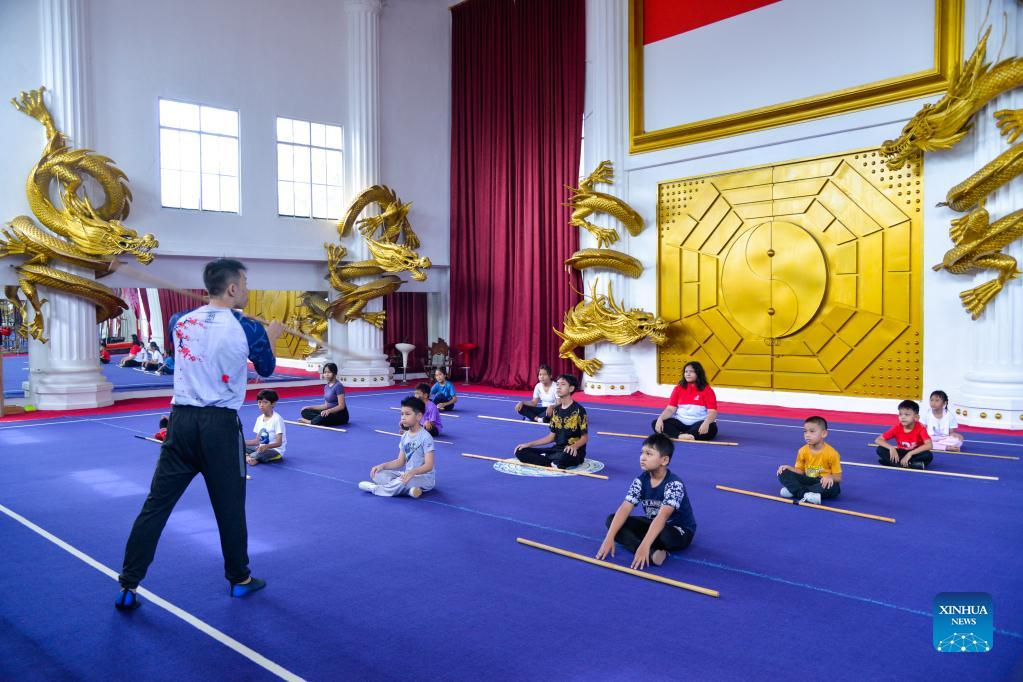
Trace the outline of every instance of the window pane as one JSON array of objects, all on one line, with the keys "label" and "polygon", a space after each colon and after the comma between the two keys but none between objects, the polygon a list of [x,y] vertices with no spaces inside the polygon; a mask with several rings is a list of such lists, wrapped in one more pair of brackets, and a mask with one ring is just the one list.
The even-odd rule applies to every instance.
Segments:
[{"label": "window pane", "polygon": [[295,120],[293,123],[294,129],[294,143],[308,145],[310,141],[310,124],[307,122]]},{"label": "window pane", "polygon": [[313,147],[311,150],[311,177],[313,183],[326,184],[326,154],[324,149]]},{"label": "window pane", "polygon": [[278,213],[281,215],[294,215],[294,191],[292,182],[278,181]]},{"label": "window pane", "polygon": [[238,212],[239,208],[238,185],[238,181],[237,177],[225,176],[220,176],[220,198],[222,211]]},{"label": "window pane", "polygon": [[201,181],[202,187],[202,206],[203,210],[220,211],[220,191],[219,176],[203,172]]},{"label": "window pane", "polygon": [[294,163],[293,156],[293,146],[286,144],[277,144],[278,156],[278,179],[290,181],[294,179],[293,170]]},{"label": "window pane", "polygon": [[161,125],[187,129],[192,130],[198,130],[199,126],[199,106],[171,100],[160,100],[160,119]]},{"label": "window pane", "polygon": [[201,169],[203,173],[215,173],[219,172],[221,155],[220,148],[220,138],[205,134],[201,136]]},{"label": "window pane", "polygon": [[162,206],[176,208],[180,207],[180,191],[181,175],[179,171],[175,170],[163,170],[161,173],[161,202]]},{"label": "window pane", "polygon": [[196,172],[200,171],[200,155],[199,150],[200,146],[198,133],[183,132],[179,133],[181,170],[185,171]]},{"label": "window pane", "polygon": [[301,183],[295,182],[295,210],[294,215],[304,217],[309,217],[311,205],[310,189],[310,185],[306,183]]},{"label": "window pane", "polygon": [[179,135],[178,131],[164,128],[160,129],[160,157],[161,168],[171,169],[180,170],[180,156]]},{"label": "window pane", "polygon": [[312,187],[312,216],[315,218],[328,218],[328,211],[326,191],[326,186],[314,184]]},{"label": "window pane", "polygon": [[328,150],[326,153],[326,180],[327,184],[337,186],[342,185],[342,156],[340,151]]},{"label": "window pane", "polygon": [[310,143],[314,146],[324,147],[326,142],[325,131],[325,127],[323,124],[311,123],[311,134]]},{"label": "window pane", "polygon": [[221,149],[220,172],[223,174],[238,177],[239,158],[238,143],[237,138],[221,138]]},{"label": "window pane", "polygon": [[200,192],[200,177],[198,172],[193,172],[183,171],[181,174],[181,199],[180,208],[198,209],[200,206],[199,202]]},{"label": "window pane", "polygon": [[342,128],[337,126],[326,126],[326,146],[332,148],[341,150],[343,146],[342,143],[343,138],[342,133]]},{"label": "window pane", "polygon": [[280,142],[293,142],[293,133],[292,120],[290,119],[278,117],[277,120],[277,140]]},{"label": "window pane", "polygon": [[238,132],[238,116],[236,112],[229,110],[203,106],[201,109],[201,127],[203,132],[207,132],[233,136],[237,136]]},{"label": "window pane", "polygon": [[304,182],[308,183],[310,180],[310,151],[308,147],[297,146],[293,148],[294,160],[294,178],[296,182]]},{"label": "window pane", "polygon": [[342,212],[342,198],[341,189],[338,187],[327,187],[328,213],[328,218],[337,220],[341,218]]}]

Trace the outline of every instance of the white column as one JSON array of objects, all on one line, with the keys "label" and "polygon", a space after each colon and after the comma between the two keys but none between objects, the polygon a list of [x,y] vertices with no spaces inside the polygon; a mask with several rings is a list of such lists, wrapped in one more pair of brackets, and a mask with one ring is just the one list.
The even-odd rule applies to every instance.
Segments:
[{"label": "white column", "polygon": [[[587,0],[586,17],[587,24],[586,113],[583,173],[590,173],[601,161],[611,160],[616,172],[614,186],[596,188],[621,197],[627,196],[627,176],[624,171],[627,150],[626,141],[626,104],[627,4],[616,0]],[[628,349],[604,341],[586,349],[587,356],[601,360],[604,364],[594,377],[582,376],[586,394],[598,395],[627,395],[639,390],[638,377]],[[628,298],[629,279],[613,270],[584,271],[585,292],[589,293],[593,281],[597,279],[597,291],[606,293],[609,281],[616,301],[622,302]],[[606,214],[596,214],[589,219],[597,226],[616,228],[621,238],[609,248],[629,253],[630,236],[623,226]],[[596,244],[587,231],[581,231],[581,246],[595,248]]]},{"label": "white column", "polygon": [[[967,373],[957,400],[953,397],[959,421],[964,424],[1012,429],[1023,429],[1023,280],[1017,279],[1007,283],[1001,292],[989,303],[979,319],[973,322],[971,370]],[[998,97],[977,114],[975,125],[976,150],[972,173],[1010,146],[999,133],[993,114],[997,110],[1023,108],[1023,90],[1017,89]],[[1007,0],[993,5],[989,20],[994,26],[988,42],[988,59],[994,63],[1002,41],[1002,33],[1008,29],[1004,45],[1001,49],[1002,58],[1020,54],[1023,44],[1023,15],[1019,3]],[[1017,178],[991,195],[986,204],[992,222],[1023,206],[1023,178]],[[1023,241],[1015,240],[1001,252],[1012,255],[1023,268]],[[982,271],[969,286],[976,286],[993,277],[993,271]],[[987,3],[977,3],[976,11],[984,13]],[[1002,11],[1008,16],[1003,20]]]},{"label": "white column", "polygon": [[[40,294],[50,301],[44,308],[49,346],[34,342],[29,344],[30,370],[28,398],[38,409],[74,409],[109,405],[113,403],[112,386],[101,373],[98,358],[98,331],[95,306],[87,301],[49,289],[42,289]],[[74,148],[88,147],[89,130],[87,117],[84,21],[83,0],[42,0],[42,41],[43,83],[47,89],[47,103],[59,130],[63,131]],[[93,273],[54,263],[55,267],[91,279]],[[93,203],[102,202],[98,196]]]},{"label": "white column", "polygon": [[162,309],[158,295],[158,289],[154,288],[148,288],[143,290],[147,296],[149,311],[149,325],[151,332],[148,341],[156,341],[162,353],[165,349],[165,334],[166,322],[162,313]]},{"label": "white column", "polygon": [[[348,144],[345,156],[347,164],[350,191],[352,195],[381,182],[379,154],[380,143],[378,103],[379,99],[379,17],[383,5],[382,0],[346,0],[346,29],[345,33],[348,94],[348,113],[346,131]],[[348,353],[340,372],[341,381],[348,386],[380,386],[393,384],[387,359],[383,352],[383,331],[362,320],[354,320],[347,325]],[[366,260],[370,255],[362,239],[357,236],[348,249],[351,260]],[[365,307],[366,312],[382,311],[382,299],[376,298]]]}]

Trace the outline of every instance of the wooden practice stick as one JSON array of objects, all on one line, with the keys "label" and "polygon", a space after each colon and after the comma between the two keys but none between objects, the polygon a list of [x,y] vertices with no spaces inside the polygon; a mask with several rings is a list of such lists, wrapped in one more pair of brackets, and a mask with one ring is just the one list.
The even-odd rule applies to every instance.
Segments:
[{"label": "wooden practice stick", "polygon": [[[460,418],[459,415],[448,413],[444,413],[442,410],[442,417],[446,419],[449,418]],[[402,409],[399,407],[392,407],[388,408],[392,410],[400,411]]]},{"label": "wooden practice stick", "polygon": [[484,415],[477,415],[479,418],[484,419],[504,421],[523,424],[549,426],[549,424],[537,422],[530,420],[517,419]]},{"label": "wooden practice stick", "polygon": [[[707,441],[691,440],[674,438],[670,440],[675,442],[708,445],[731,446],[738,446],[738,442],[714,441]],[[613,436],[640,439],[644,439],[648,437],[643,435],[611,432],[597,432],[597,435]]]},{"label": "wooden practice stick", "polygon": [[[374,429],[374,431],[381,434],[390,435],[399,437],[403,435],[400,433],[391,432],[377,429]],[[434,438],[434,443],[449,444],[453,444],[452,442],[438,439]]]},{"label": "wooden practice stick", "polygon": [[688,590],[713,597],[719,597],[720,593],[716,590],[674,580],[646,572],[614,564],[610,562],[600,560],[576,553],[522,538],[516,538],[518,543],[599,566],[679,588]]},{"label": "wooden practice stick", "polygon": [[[1019,460],[1020,458],[1016,456],[986,454],[957,451],[931,449],[931,453],[939,453],[953,455],[975,456],[978,457],[1011,460]],[[878,443],[867,443],[867,447],[875,448],[878,447]]]},{"label": "wooden practice stick", "polygon": [[890,517],[881,516],[809,503],[805,502],[797,502],[794,500],[767,494],[719,485],[715,485],[717,489],[724,491],[742,494],[795,505],[801,507],[806,507],[870,519],[892,523],[895,523],[895,519]]},{"label": "wooden practice stick", "polygon": [[135,434],[134,437],[140,439],[148,441],[159,444],[162,444],[162,441],[159,440],[151,437],[139,435]]},{"label": "wooden practice stick", "polygon": [[594,474],[587,472],[581,472],[564,469],[543,466],[522,462],[516,459],[506,459],[467,453],[462,453],[462,456],[466,457],[505,463],[519,466],[530,467],[548,471],[554,471],[573,475],[593,478],[605,480],[609,480],[607,476],[598,474]]},{"label": "wooden practice stick", "polygon": [[341,428],[329,427],[325,426],[309,424],[303,423],[298,421],[284,420],[284,424],[285,423],[303,427],[315,428],[337,432],[345,433],[348,430]]},{"label": "wooden practice stick", "polygon": [[899,466],[888,466],[877,464],[872,464],[844,461],[842,461],[842,465],[865,467],[886,470],[891,470],[922,474],[929,474],[955,477],[998,481],[999,477],[990,476],[938,471],[923,469],[906,468]]},{"label": "wooden practice stick", "polygon": [[[178,288],[168,281],[144,271],[139,268],[120,261],[115,261],[116,265],[113,269],[117,270],[124,269],[137,279],[147,282],[158,288],[169,290],[202,303],[208,303],[208,295],[198,295],[192,292]],[[283,329],[287,333],[302,339],[308,342],[327,349],[339,356],[346,356],[358,359],[371,359],[370,355],[359,354],[347,349],[343,349],[332,345],[323,340],[305,333],[287,325],[283,325]],[[257,316],[241,313],[246,317],[267,327],[269,322]]]}]

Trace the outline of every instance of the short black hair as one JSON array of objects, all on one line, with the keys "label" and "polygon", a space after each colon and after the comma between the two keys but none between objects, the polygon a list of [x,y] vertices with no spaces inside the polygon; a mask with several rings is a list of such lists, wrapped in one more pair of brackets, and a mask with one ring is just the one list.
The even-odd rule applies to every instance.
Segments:
[{"label": "short black hair", "polygon": [[[431,388],[429,384],[425,382],[421,382],[416,385],[415,390],[429,395]],[[425,404],[424,407],[425,410]]]},{"label": "short black hair", "polygon": [[154,341],[150,341],[149,346],[151,348],[153,348],[159,350],[159,345]]},{"label": "short black hair", "polygon": [[916,414],[919,414],[919,404],[912,400],[904,400],[898,404],[898,410],[900,411],[906,409],[910,410]]},{"label": "short black hair", "polygon": [[548,364],[540,364],[537,371],[545,370],[548,374],[550,376],[554,375],[553,374],[552,369]]},{"label": "short black hair", "polygon": [[932,397],[937,396],[946,404],[950,401],[946,392],[942,390],[934,390],[930,395],[931,399]]},{"label": "short black hair", "polygon": [[573,388],[573,394],[578,387],[578,379],[574,375],[566,373],[559,376],[557,380],[563,380]]},{"label": "short black hair", "polygon": [[238,280],[242,272],[247,270],[246,266],[238,260],[226,258],[220,258],[207,263],[204,269],[203,278],[205,287],[210,296],[220,296],[225,292],[230,284]]},{"label": "short black hair", "polygon": [[257,400],[268,400],[271,404],[275,404],[279,399],[279,397],[275,390],[268,389],[262,389],[257,395]]},{"label": "short black hair", "polygon": [[435,368],[435,372],[439,372],[443,374],[446,379],[448,376],[448,374],[447,370],[443,367],[439,366]]},{"label": "short black hair", "polygon": [[642,446],[648,446],[654,449],[662,456],[671,459],[674,451],[674,445],[671,439],[663,433],[655,433],[650,435],[643,441]]},{"label": "short black hair", "polygon": [[804,420],[804,424],[812,424],[817,426],[823,430],[828,430],[828,424],[826,419],[820,416],[815,415],[809,417]]},{"label": "short black hair", "polygon": [[423,414],[425,410],[425,405],[423,401],[413,396],[405,397],[401,402],[401,407],[408,407],[413,410],[414,413]]},{"label": "short black hair", "polygon": [[331,362],[327,362],[322,365],[321,370],[321,374],[323,370],[327,370],[336,376],[338,373],[338,368],[336,363]]},{"label": "short black hair", "polygon": [[169,417],[167,416],[163,416],[159,421],[159,428],[161,429],[168,428],[169,424]]}]

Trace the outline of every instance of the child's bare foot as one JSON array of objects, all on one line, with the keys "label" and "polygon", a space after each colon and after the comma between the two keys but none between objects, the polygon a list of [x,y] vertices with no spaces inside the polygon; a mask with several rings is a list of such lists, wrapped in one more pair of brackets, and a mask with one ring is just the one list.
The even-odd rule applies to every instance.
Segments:
[{"label": "child's bare foot", "polygon": [[685,433],[687,434],[681,434],[678,439],[680,440],[693,441],[695,440],[695,437],[691,434]]},{"label": "child's bare foot", "polygon": [[960,446],[958,445],[951,445],[946,447],[946,450],[950,452],[959,452],[960,450]]},{"label": "child's bare foot", "polygon": [[298,423],[305,424],[309,424],[312,422],[309,420],[304,418],[300,418],[298,421]]},{"label": "child's bare foot", "polygon": [[258,460],[250,456],[246,456],[246,460],[247,464],[251,466],[255,466],[259,464]]},{"label": "child's bare foot", "polygon": [[664,550],[656,550],[650,554],[651,563],[656,566],[661,566],[666,560],[667,556],[667,552]]}]

